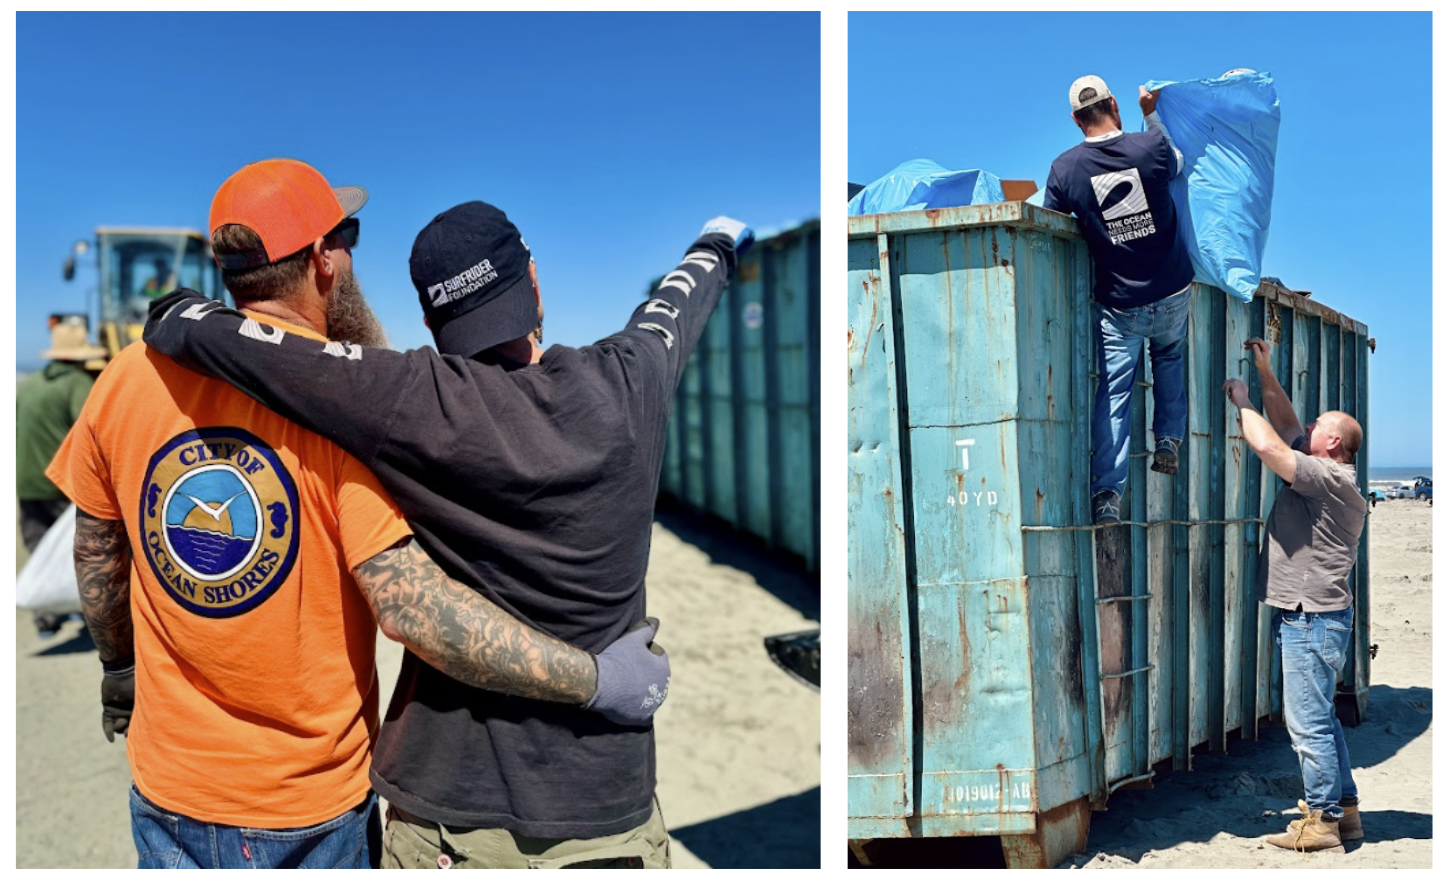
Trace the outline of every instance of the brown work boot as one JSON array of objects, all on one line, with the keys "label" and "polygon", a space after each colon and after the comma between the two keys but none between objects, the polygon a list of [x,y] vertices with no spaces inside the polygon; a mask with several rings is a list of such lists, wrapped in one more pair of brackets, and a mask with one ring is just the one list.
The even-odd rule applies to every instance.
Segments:
[{"label": "brown work boot", "polygon": [[1324,820],[1320,810],[1311,811],[1303,799],[1297,804],[1303,815],[1302,819],[1293,821],[1285,833],[1271,836],[1265,840],[1273,846],[1304,852],[1323,850],[1334,850],[1343,851],[1343,845],[1339,835],[1339,820]]},{"label": "brown work boot", "polygon": [[1340,801],[1344,811],[1344,815],[1339,822],[1339,834],[1341,842],[1362,840],[1364,836],[1358,805],[1358,798]]}]

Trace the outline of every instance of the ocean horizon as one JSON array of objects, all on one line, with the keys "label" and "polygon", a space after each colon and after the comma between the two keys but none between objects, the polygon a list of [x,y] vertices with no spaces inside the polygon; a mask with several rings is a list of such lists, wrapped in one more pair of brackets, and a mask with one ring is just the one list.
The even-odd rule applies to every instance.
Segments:
[{"label": "ocean horizon", "polygon": [[1368,482],[1387,481],[1412,482],[1415,477],[1422,476],[1434,479],[1431,466],[1369,466]]}]

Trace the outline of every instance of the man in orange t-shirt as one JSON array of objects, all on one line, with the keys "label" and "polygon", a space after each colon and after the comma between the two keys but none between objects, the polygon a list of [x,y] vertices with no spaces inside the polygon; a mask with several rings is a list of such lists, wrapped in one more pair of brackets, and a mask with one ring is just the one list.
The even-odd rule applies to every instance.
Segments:
[{"label": "man in orange t-shirt", "polygon": [[[103,374],[47,473],[78,508],[75,551],[83,610],[103,664],[103,726],[108,740],[126,733],[134,783],[130,802],[140,867],[368,867],[376,864],[379,821],[367,771],[379,724],[374,625],[460,682],[515,695],[582,705],[613,718],[637,716],[650,687],[668,679],[668,659],[648,647],[653,627],[634,631],[595,657],[526,627],[476,592],[447,578],[416,544],[398,509],[365,466],[332,443],[282,418],[225,383],[203,377],[138,344],[124,350]],[[211,210],[214,247],[225,281],[243,311],[289,333],[324,341],[328,335],[377,346],[381,336],[351,273],[364,190],[331,188],[314,168],[293,160],[272,160],[245,167],[221,186]],[[358,358],[357,347],[331,343],[339,358]],[[241,333],[265,336],[274,332],[250,321]]]}]

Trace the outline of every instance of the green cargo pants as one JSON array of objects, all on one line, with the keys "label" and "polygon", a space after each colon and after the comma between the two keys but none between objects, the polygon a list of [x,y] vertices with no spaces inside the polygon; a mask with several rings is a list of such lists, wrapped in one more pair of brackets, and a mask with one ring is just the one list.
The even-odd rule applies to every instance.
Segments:
[{"label": "green cargo pants", "polygon": [[532,869],[551,868],[671,868],[669,839],[656,796],[651,817],[645,824],[620,834],[587,839],[545,839],[520,836],[503,829],[457,829],[430,822],[389,805],[383,843],[382,868]]}]

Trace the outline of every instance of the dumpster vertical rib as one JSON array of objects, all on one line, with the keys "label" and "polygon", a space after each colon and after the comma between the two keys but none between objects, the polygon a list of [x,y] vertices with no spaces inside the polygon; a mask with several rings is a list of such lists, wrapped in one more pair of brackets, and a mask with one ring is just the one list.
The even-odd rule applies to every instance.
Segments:
[{"label": "dumpster vertical rib", "polygon": [[[1105,809],[1108,793],[1106,775],[1099,645],[1097,625],[1096,531],[1076,532],[1078,608],[1080,628],[1083,634],[1080,644],[1081,676],[1084,694],[1084,718],[1091,805],[1093,809]],[[1073,366],[1073,437],[1080,442],[1075,448],[1071,493],[1073,522],[1078,525],[1092,524],[1090,495],[1091,479],[1091,436],[1089,424],[1093,400],[1089,374],[1096,361],[1091,323],[1092,308],[1086,282],[1090,277],[1091,268],[1084,249],[1076,254],[1074,305]]]},{"label": "dumpster vertical rib", "polygon": [[779,315],[776,293],[776,275],[779,270],[776,249],[765,249],[761,255],[761,294],[762,312],[766,319],[763,325],[763,355],[766,404],[765,413],[767,440],[769,515],[769,539],[771,547],[779,549],[787,546],[785,509],[787,502],[785,498],[788,485],[783,470],[782,436],[784,423],[781,406],[780,378]]},{"label": "dumpster vertical rib", "polygon": [[812,520],[810,547],[807,564],[812,571],[818,571],[821,554],[821,423],[821,321],[820,230],[817,226],[810,234],[807,247],[806,290],[807,312],[807,344],[806,363],[809,387],[810,442],[811,446],[810,509]]},{"label": "dumpster vertical rib", "polygon": [[[1370,659],[1369,654],[1371,585],[1369,567],[1370,524],[1367,519],[1362,531],[1355,571],[1355,618],[1354,667],[1349,671],[1350,687],[1355,696],[1356,721],[1361,720],[1367,708],[1368,700]],[[1368,426],[1368,367],[1369,355],[1367,335],[1354,334],[1355,372],[1355,417],[1364,428]],[[1366,433],[1355,461],[1361,495],[1368,495],[1368,480],[1369,447]]]},{"label": "dumpster vertical rib", "polygon": [[912,461],[910,400],[905,343],[905,307],[901,284],[901,254],[891,253],[892,241],[883,233],[878,240],[883,279],[889,280],[888,292],[891,300],[893,346],[895,351],[895,393],[900,472],[902,479],[900,499],[904,537],[903,559],[904,563],[910,660],[910,677],[913,701],[909,707],[912,744],[907,798],[909,813],[919,813],[922,805],[922,766],[925,731],[922,703],[917,700],[924,695],[920,648],[922,632],[920,623],[915,523],[915,484],[906,480],[913,475]]},{"label": "dumpster vertical rib", "polygon": [[[1208,552],[1209,582],[1208,589],[1209,633],[1207,662],[1208,670],[1208,734],[1211,752],[1227,751],[1225,717],[1225,668],[1228,658],[1226,653],[1225,556],[1231,553],[1225,549],[1225,525],[1208,525]],[[1222,431],[1225,425],[1226,397],[1216,390],[1215,378],[1208,378],[1204,388],[1209,404],[1210,451],[1209,456],[1209,518],[1221,522],[1228,517],[1225,511],[1226,440]],[[1227,298],[1217,292],[1208,292],[1204,295],[1213,299],[1208,340],[1211,351],[1208,364],[1215,373],[1227,362],[1226,320]]]},{"label": "dumpster vertical rib", "polygon": [[[1192,742],[1190,717],[1191,709],[1190,630],[1191,598],[1189,589],[1189,509],[1192,473],[1194,468],[1192,446],[1185,441],[1180,450],[1179,471],[1172,481],[1172,510],[1175,523],[1171,528],[1172,563],[1171,567],[1172,583],[1169,594],[1172,625],[1172,745],[1173,769],[1189,769]],[[1190,394],[1189,409],[1191,414],[1193,402]]]},{"label": "dumpster vertical rib", "polygon": [[[1260,525],[1254,522],[1246,522],[1244,526],[1239,585],[1240,621],[1240,672],[1241,736],[1246,739],[1258,739],[1258,685],[1260,637],[1259,632],[1260,613],[1257,598],[1257,572]],[[1261,469],[1259,461],[1245,441],[1240,466],[1242,489],[1241,515],[1246,519],[1260,517]],[[1264,333],[1264,315],[1260,300],[1248,305],[1249,337],[1261,337]],[[1262,401],[1261,383],[1253,359],[1249,358],[1244,375],[1247,379],[1251,401]]]},{"label": "dumpster vertical rib", "polygon": [[[753,511],[752,477],[760,469],[759,460],[750,456],[748,431],[751,424],[749,419],[750,393],[746,378],[745,341],[746,328],[743,323],[731,322],[729,335],[732,400],[732,414],[731,427],[734,461],[735,504],[737,517],[736,526],[747,531],[752,524],[751,515]],[[745,300],[744,281],[738,277],[727,292],[728,301],[723,307],[739,315]]]},{"label": "dumpster vertical rib", "polygon": [[714,343],[707,331],[700,341],[693,356],[699,378],[700,428],[701,437],[703,492],[703,508],[705,513],[719,517],[725,517],[720,510],[720,496],[716,489],[716,478],[715,473],[717,461],[714,445],[713,419],[715,392],[711,375]]},{"label": "dumpster vertical rib", "polygon": [[[1132,721],[1132,766],[1129,773],[1134,778],[1147,775],[1152,768],[1149,714],[1150,673],[1147,669],[1149,653],[1148,566],[1147,526],[1134,524],[1130,529],[1129,566],[1131,578],[1130,594],[1137,599],[1129,603],[1130,669],[1136,671],[1131,683]],[[1131,519],[1136,522],[1147,521],[1148,457],[1130,458],[1129,486]],[[1132,432],[1130,442],[1130,452],[1147,452],[1147,413],[1144,387],[1134,384],[1131,410]]]}]

